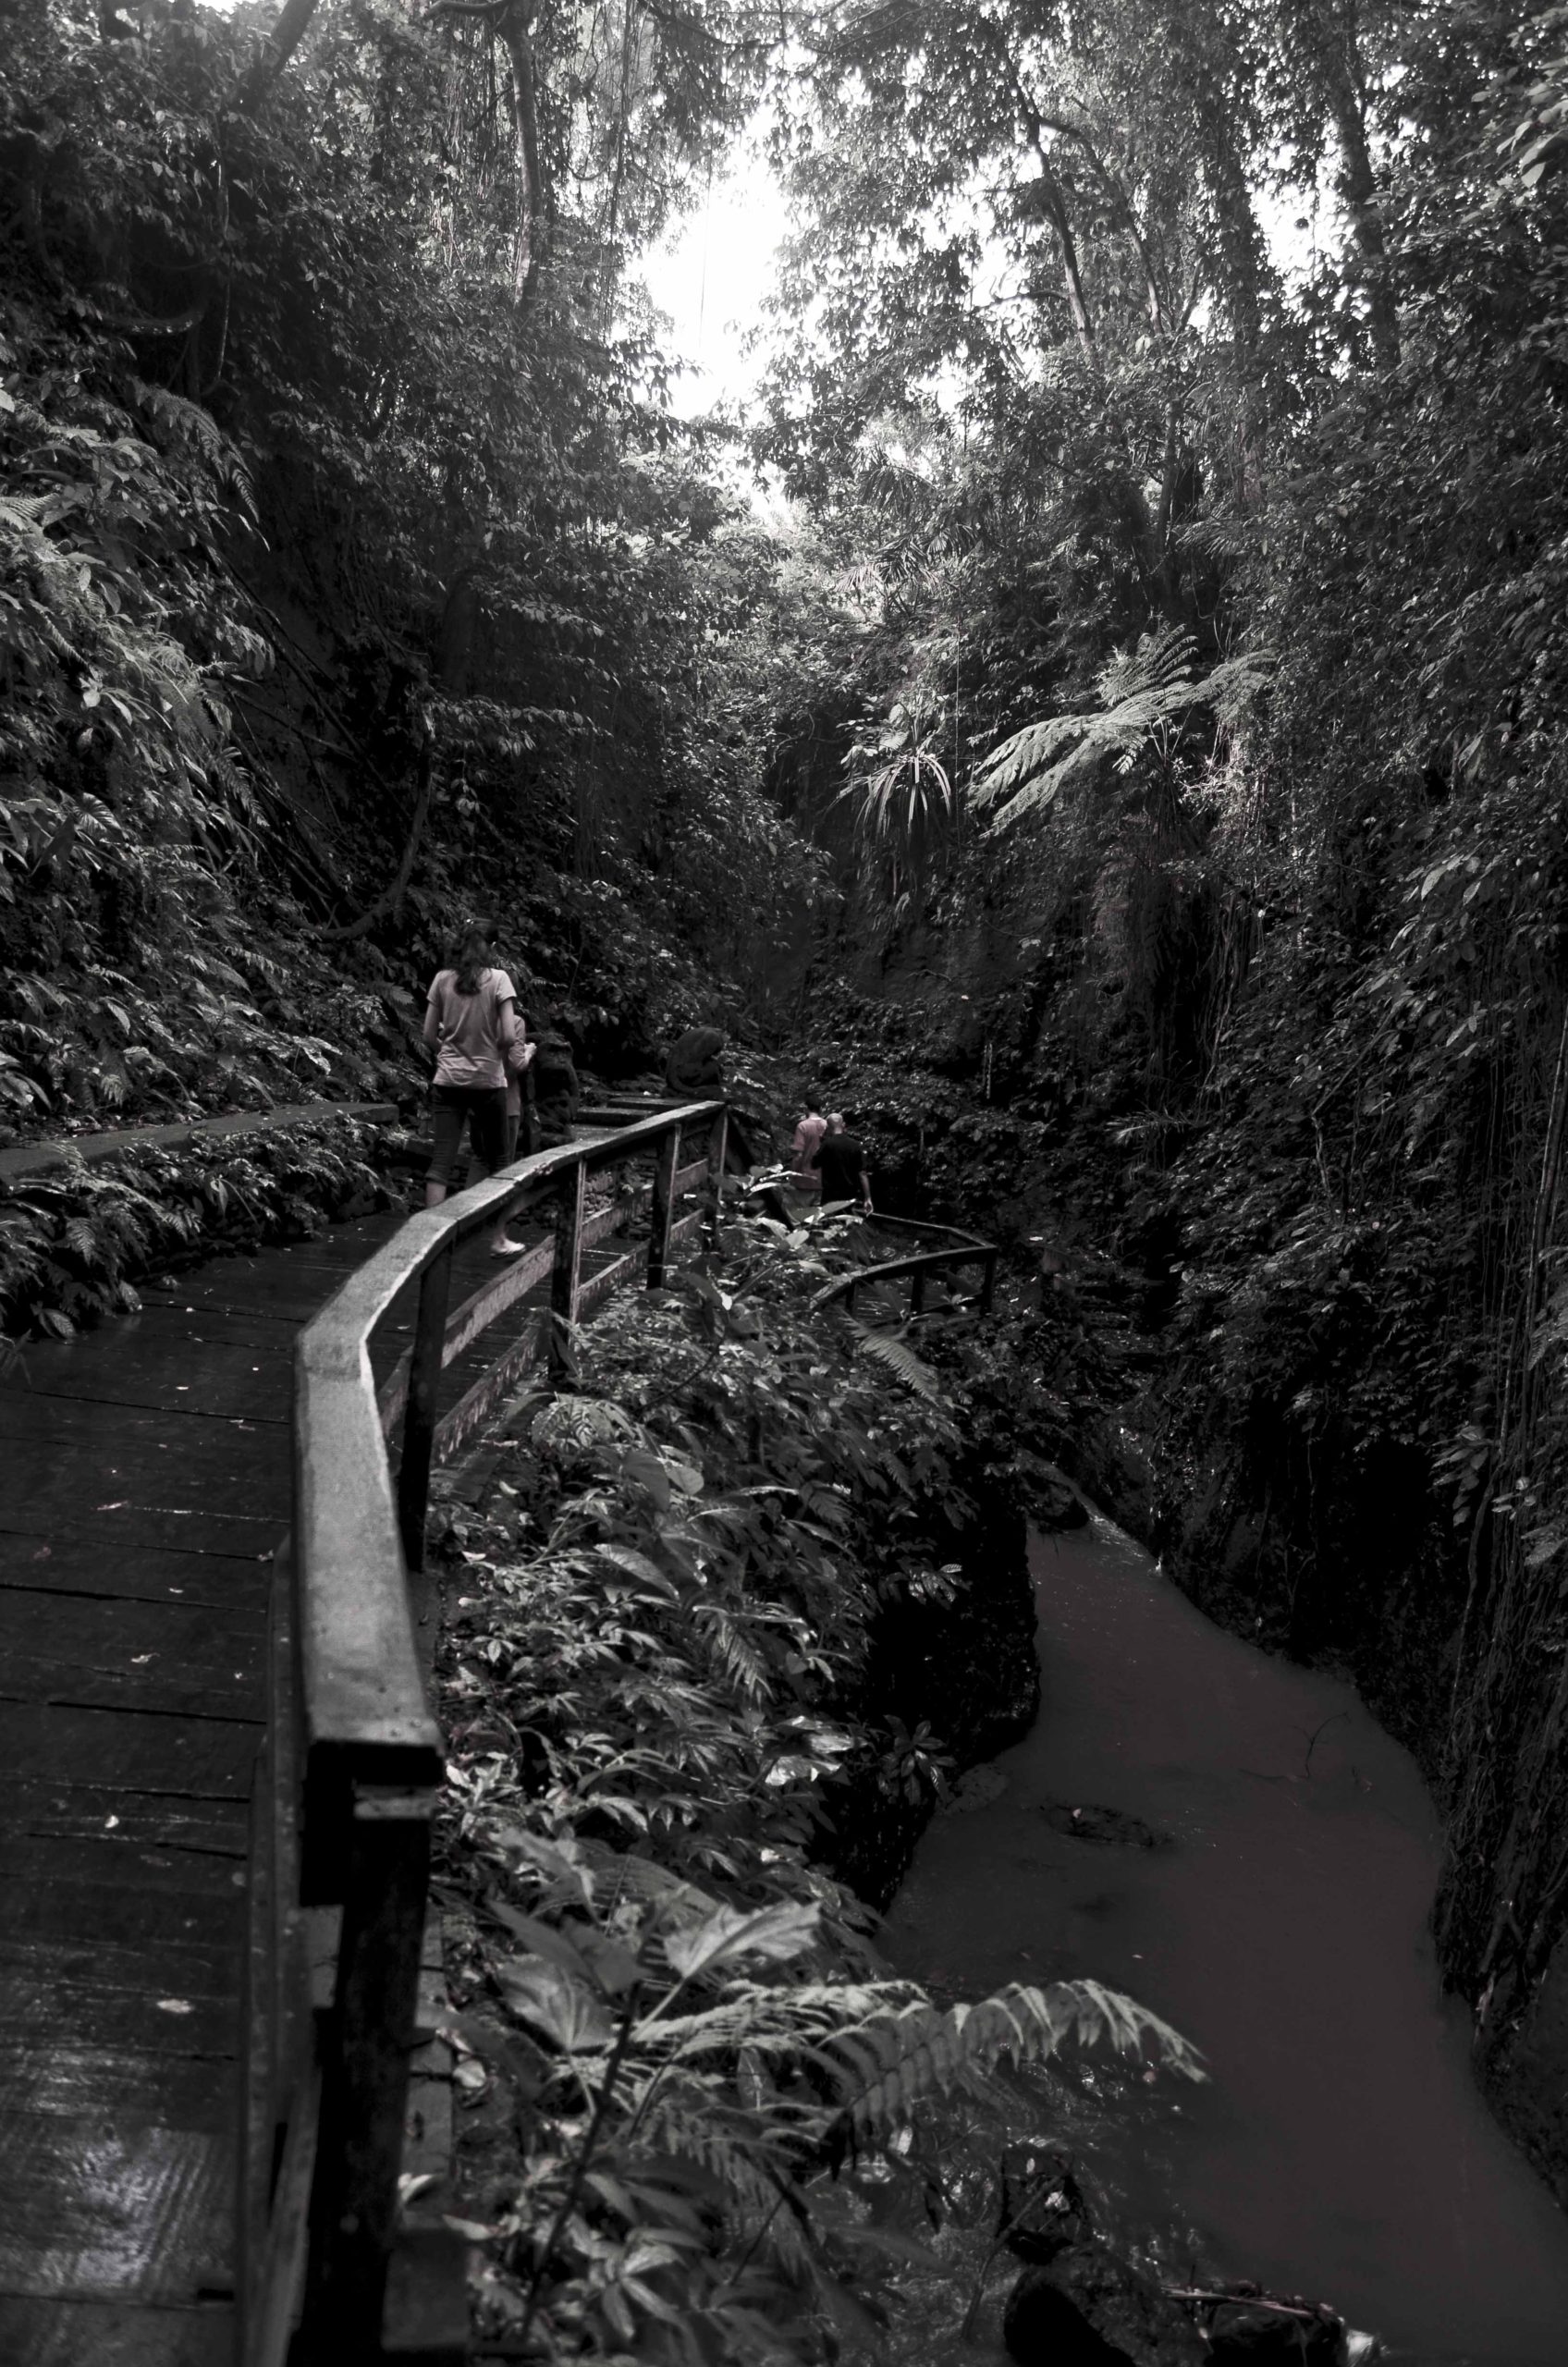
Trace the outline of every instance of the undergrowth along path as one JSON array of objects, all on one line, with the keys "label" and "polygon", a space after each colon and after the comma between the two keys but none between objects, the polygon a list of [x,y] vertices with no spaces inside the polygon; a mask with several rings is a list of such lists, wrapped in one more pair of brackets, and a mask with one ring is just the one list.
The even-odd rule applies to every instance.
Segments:
[{"label": "undergrowth along path", "polygon": [[396,1106],[389,1102],[317,1100],[259,1110],[233,1111],[214,1117],[85,1134],[45,1137],[0,1148],[0,1182],[68,1164],[73,1158],[94,1163],[150,1148],[176,1149],[200,1140],[284,1129],[293,1125],[336,1119],[390,1123],[398,1117]]}]

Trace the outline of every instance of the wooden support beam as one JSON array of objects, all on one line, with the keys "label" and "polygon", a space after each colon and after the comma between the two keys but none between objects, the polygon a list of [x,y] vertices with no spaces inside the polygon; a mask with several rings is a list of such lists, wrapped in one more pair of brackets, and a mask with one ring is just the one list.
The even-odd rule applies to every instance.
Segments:
[{"label": "wooden support beam", "polygon": [[675,1184],[680,1147],[679,1128],[672,1127],[657,1147],[652,1205],[652,1220],[648,1256],[647,1286],[655,1289],[663,1286],[669,1255],[675,1197]]},{"label": "wooden support beam", "polygon": [[710,1134],[707,1160],[709,1191],[707,1237],[710,1248],[717,1249],[722,1211],[723,1187],[728,1141],[728,1110],[722,1108],[713,1122]]},{"label": "wooden support beam", "polygon": [[578,1162],[562,1178],[557,1209],[554,1263],[551,1279],[549,1364],[552,1380],[558,1382],[567,1372],[570,1332],[578,1321],[585,1175],[583,1165]]},{"label": "wooden support beam", "polygon": [[423,1571],[424,1534],[439,1381],[445,1360],[447,1307],[453,1253],[448,1249],[441,1253],[421,1277],[415,1339],[411,1353],[398,1483],[398,1527],[407,1568],[411,1574]]},{"label": "wooden support beam", "polygon": [[379,2359],[388,2257],[396,2224],[410,2057],[413,2042],[428,1884],[433,1792],[360,1784],[355,1788],[334,2001],[324,2033],[320,2127],[311,2212],[311,2263],[300,2337],[304,2357],[367,2367]]}]

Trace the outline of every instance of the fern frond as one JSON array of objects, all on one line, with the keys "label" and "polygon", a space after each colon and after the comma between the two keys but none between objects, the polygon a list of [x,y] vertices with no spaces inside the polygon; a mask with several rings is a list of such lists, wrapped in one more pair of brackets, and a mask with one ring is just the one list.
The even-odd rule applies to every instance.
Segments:
[{"label": "fern frond", "polygon": [[1028,814],[1046,813],[1074,783],[1091,777],[1109,760],[1125,772],[1159,726],[1179,721],[1197,706],[1207,706],[1222,725],[1232,725],[1267,681],[1272,668],[1272,653],[1263,649],[1223,663],[1200,679],[1195,672],[1198,653],[1189,633],[1170,629],[1145,637],[1133,651],[1118,654],[1096,680],[1100,709],[1045,719],[1023,727],[995,750],[977,778],[974,793],[980,803],[1001,807],[991,827],[1002,828]]},{"label": "fern frond", "polygon": [[204,407],[165,388],[135,381],[135,390],[140,408],[177,441],[194,448],[225,488],[236,495],[252,518],[256,515],[253,492],[246,467],[238,450]]},{"label": "fern frond", "polygon": [[645,1906],[672,1916],[704,1917],[717,1911],[723,1903],[717,1895],[638,1853],[618,1851],[602,1843],[582,1837],[575,1843],[581,1862],[590,1873],[606,1915],[623,1902]]},{"label": "fern frond", "polygon": [[929,1402],[941,1402],[942,1393],[935,1371],[910,1348],[902,1339],[876,1331],[857,1322],[854,1327],[863,1347],[890,1369],[910,1387]]},{"label": "fern frond", "polygon": [[1119,2053],[1139,2053],[1147,2041],[1163,2065],[1194,2080],[1205,2076],[1195,2051],[1170,2026],[1134,2001],[1089,1980],[1035,1988],[1011,1984],[986,2000],[940,2010],[922,2002],[834,2034],[816,2050],[816,2058],[839,2086],[840,2100],[836,2134],[839,2145],[850,2150],[882,2145],[926,2099],[984,2078],[1006,2058],[1019,2065],[1050,2057],[1069,2037],[1089,2045],[1103,2038]]},{"label": "fern frond", "polygon": [[1192,682],[1199,656],[1193,636],[1182,628],[1169,628],[1143,637],[1132,651],[1117,652],[1096,679],[1096,690],[1102,706],[1109,710]]}]

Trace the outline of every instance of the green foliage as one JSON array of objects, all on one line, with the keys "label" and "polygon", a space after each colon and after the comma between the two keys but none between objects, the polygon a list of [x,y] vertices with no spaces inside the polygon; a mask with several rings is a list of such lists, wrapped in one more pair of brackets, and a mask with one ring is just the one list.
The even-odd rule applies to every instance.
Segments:
[{"label": "green foliage", "polygon": [[977,803],[999,804],[996,827],[1046,812],[1069,787],[1090,784],[1107,764],[1125,778],[1147,750],[1160,775],[1170,778],[1190,718],[1197,708],[1209,709],[1222,728],[1235,724],[1268,677],[1268,658],[1259,652],[1229,661],[1198,678],[1195,644],[1185,631],[1170,628],[1145,636],[1134,651],[1120,653],[1096,679],[1099,711],[1057,717],[1014,732],[987,760],[974,786]]},{"label": "green foliage", "polygon": [[904,1340],[857,1325],[864,1352],[876,1357],[921,1395],[935,1400],[940,1394],[935,1375]]},{"label": "green foliage", "polygon": [[[123,39],[64,0],[36,0],[0,33],[0,176],[11,265],[0,333],[0,1099],[33,1123],[105,1107],[166,1111],[291,1098],[304,1072],[370,1090],[408,1075],[404,1034],[349,979],[419,985],[482,890],[541,995],[567,1000],[596,1053],[619,1036],[643,1055],[705,966],[766,1000],[778,945],[818,890],[810,852],[758,793],[766,753],[766,626],[775,557],[660,409],[665,370],[627,271],[638,242],[659,234],[753,89],[771,34],[729,9],[686,25],[625,11],[492,23],[325,0],[270,82],[250,22],[182,12]],[[532,55],[533,164],[507,92]]]},{"label": "green foliage", "polygon": [[946,1757],[926,1727],[867,1726],[856,1709],[876,1603],[888,1574],[924,1584],[956,1441],[945,1412],[870,1378],[853,1333],[811,1313],[841,1225],[783,1232],[764,1223],[727,1226],[722,1257],[660,1298],[618,1300],[582,1342],[583,1395],[538,1413],[488,1521],[456,1515],[464,1593],[445,1688],[454,1783],[447,1863],[473,1903],[457,2036],[471,2096],[496,2100],[508,2138],[469,2165],[490,2263],[480,2287],[484,2331],[563,2360],[625,2347],[655,2361],[818,2359],[898,2318],[898,2276],[914,2260],[941,2272],[942,2153],[917,2131],[947,2101],[983,2094],[1000,2068],[1047,2062],[1070,2040],[1108,2044],[1196,2075],[1191,2050],[1155,2017],[1087,1981],[937,2008],[912,1984],[879,1976],[864,1945],[864,1911],[814,1862],[833,1813],[854,1814],[854,1786],[891,1785],[918,1812],[941,1779]]},{"label": "green foliage", "polygon": [[171,1147],[131,1147],[116,1158],[90,1164],[80,1159],[0,1184],[0,1336],[14,1338],[31,1331],[58,1338],[139,1306],[135,1279],[220,1248],[312,1236],[327,1220],[384,1204],[386,1190],[368,1156],[377,1147],[374,1130],[352,1120],[329,1119]]}]

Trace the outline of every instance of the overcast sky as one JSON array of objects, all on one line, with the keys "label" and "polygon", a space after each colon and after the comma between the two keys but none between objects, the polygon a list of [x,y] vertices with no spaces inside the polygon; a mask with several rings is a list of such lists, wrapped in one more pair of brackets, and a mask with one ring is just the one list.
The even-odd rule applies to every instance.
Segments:
[{"label": "overcast sky", "polygon": [[762,160],[741,154],[663,245],[644,260],[643,276],[655,304],[673,322],[672,350],[696,367],[677,387],[673,407],[683,417],[704,412],[724,399],[742,401],[760,375],[763,355],[745,356],[745,336],[762,324],[762,304],[774,275],[774,254],[788,225],[783,195]]}]

